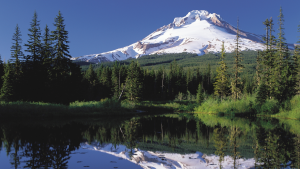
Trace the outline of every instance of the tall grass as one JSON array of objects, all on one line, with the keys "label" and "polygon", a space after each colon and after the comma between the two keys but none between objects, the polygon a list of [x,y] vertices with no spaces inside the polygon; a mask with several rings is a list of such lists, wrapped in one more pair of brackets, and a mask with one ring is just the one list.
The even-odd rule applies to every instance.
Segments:
[{"label": "tall grass", "polygon": [[212,113],[216,114],[221,113],[229,114],[244,113],[266,114],[274,114],[279,112],[279,108],[280,106],[277,101],[273,100],[268,100],[263,104],[255,103],[255,95],[245,95],[242,99],[236,100],[236,101],[232,99],[226,99],[222,101],[219,99],[214,98],[211,96],[206,99],[202,104],[194,109],[195,112]]},{"label": "tall grass", "polygon": [[68,107],[67,105],[47,103],[37,102],[24,102],[20,101],[14,102],[0,102],[0,117],[50,117],[71,116],[90,116],[105,115],[124,114],[133,113],[133,109],[135,108],[135,104],[130,102],[125,102],[127,101],[120,102],[116,100],[110,99],[103,99],[99,101],[80,102],[78,101],[71,103]]},{"label": "tall grass", "polygon": [[278,114],[272,115],[272,117],[275,117],[288,118],[300,120],[300,95],[298,95],[294,96],[289,102],[284,103],[284,108],[285,106],[284,110],[282,107],[280,110]]}]

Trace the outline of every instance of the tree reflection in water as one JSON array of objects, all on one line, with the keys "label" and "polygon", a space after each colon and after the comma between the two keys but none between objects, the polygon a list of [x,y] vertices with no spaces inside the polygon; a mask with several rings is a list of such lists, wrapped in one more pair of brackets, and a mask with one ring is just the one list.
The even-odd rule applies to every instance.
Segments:
[{"label": "tree reflection in water", "polygon": [[228,140],[225,135],[226,129],[222,127],[216,127],[214,130],[214,134],[213,132],[214,138],[213,136],[214,145],[216,149],[215,154],[219,156],[219,161],[220,169],[222,168],[222,161],[224,161],[225,153],[227,149],[227,146]]},{"label": "tree reflection in water", "polygon": [[[68,164],[71,152],[79,148],[82,142],[97,142],[101,145],[111,143],[115,149],[121,144],[126,146],[130,157],[133,157],[135,148],[151,151],[170,152],[182,154],[200,152],[204,154],[215,154],[219,156],[220,169],[225,156],[231,156],[233,161],[232,168],[239,168],[238,159],[243,158],[255,158],[255,168],[280,168],[288,165],[293,168],[299,168],[300,164],[300,133],[296,134],[290,132],[288,127],[273,120],[247,119],[229,119],[225,118],[213,120],[214,116],[209,117],[209,120],[196,117],[178,117],[176,114],[171,116],[150,116],[129,118],[113,122],[104,118],[102,121],[96,121],[86,122],[87,120],[72,122],[72,120],[56,124],[50,123],[46,124],[16,123],[11,122],[7,123],[1,123],[1,128],[0,132],[1,144],[0,151],[5,151],[9,155],[12,168],[18,168],[24,162],[24,168],[68,168]],[[22,161],[22,157],[27,160]]]}]

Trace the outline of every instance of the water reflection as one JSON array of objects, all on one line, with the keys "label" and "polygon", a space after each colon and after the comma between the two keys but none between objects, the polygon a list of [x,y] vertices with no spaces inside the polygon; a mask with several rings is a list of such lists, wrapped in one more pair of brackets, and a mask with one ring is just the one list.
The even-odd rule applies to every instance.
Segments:
[{"label": "water reflection", "polygon": [[[111,152],[116,151],[118,146],[125,145],[131,159],[136,153],[137,148],[149,152],[166,152],[180,154],[184,157],[184,154],[188,154],[201,152],[200,160],[205,161],[208,165],[215,165],[221,168],[230,164],[231,168],[241,168],[243,162],[247,159],[253,159],[253,168],[299,168],[300,164],[300,134],[297,129],[300,125],[300,123],[294,121],[290,124],[286,122],[284,123],[273,119],[251,119],[218,117],[217,116],[199,115],[185,117],[176,115],[148,116],[135,117],[124,119],[102,119],[66,120],[51,122],[2,122],[0,133],[0,151],[5,152],[9,159],[10,164],[12,168],[17,168],[21,166],[24,168],[68,168],[68,163],[71,157],[70,154],[81,146],[82,143],[86,142],[90,145],[96,143],[100,145],[112,144]],[[218,155],[218,161],[210,161],[211,154]]]}]

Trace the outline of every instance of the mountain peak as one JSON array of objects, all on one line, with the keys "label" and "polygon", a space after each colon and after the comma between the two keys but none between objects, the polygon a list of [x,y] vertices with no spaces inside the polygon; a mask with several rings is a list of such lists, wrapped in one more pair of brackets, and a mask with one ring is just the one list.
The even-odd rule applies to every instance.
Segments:
[{"label": "mountain peak", "polygon": [[178,27],[179,27],[186,24],[194,22],[198,20],[198,21],[205,20],[210,20],[214,22],[220,22],[222,21],[221,16],[215,13],[209,13],[208,11],[204,10],[193,10],[189,12],[188,13],[186,16],[182,17],[178,17],[174,18],[173,24]]},{"label": "mountain peak", "polygon": [[[199,56],[209,52],[220,52],[224,41],[225,52],[231,52],[235,50],[236,28],[228,23],[215,13],[210,13],[205,10],[193,10],[189,12],[183,17],[176,17],[173,22],[158,29],[150,34],[140,41],[139,41],[128,46],[111,51],[98,54],[87,55],[76,58],[72,58],[72,60],[78,60],[90,62],[101,62],[123,60],[130,58],[137,58],[144,55],[185,52],[198,54]],[[264,49],[264,45],[261,42],[261,36],[243,31],[239,29],[240,37],[240,50],[260,50]]]}]

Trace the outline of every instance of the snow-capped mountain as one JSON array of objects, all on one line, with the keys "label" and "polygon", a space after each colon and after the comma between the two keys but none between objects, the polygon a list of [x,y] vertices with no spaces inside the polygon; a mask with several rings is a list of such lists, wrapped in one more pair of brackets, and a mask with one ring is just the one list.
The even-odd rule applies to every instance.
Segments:
[{"label": "snow-capped mountain", "polygon": [[[220,52],[221,50],[222,41],[224,41],[226,52],[232,52],[235,48],[236,28],[229,24],[216,13],[210,13],[204,10],[193,10],[183,17],[176,17],[173,22],[158,29],[146,37],[142,40],[128,46],[111,51],[97,54],[88,55],[72,58],[72,60],[77,60],[89,62],[96,62],[94,63],[120,60],[124,60],[130,58],[137,58],[146,55],[153,54],[176,53],[186,52],[191,53],[195,53],[199,55],[202,55],[209,52]],[[240,42],[241,50],[261,50],[265,48],[261,42],[261,36],[240,30]]]}]

